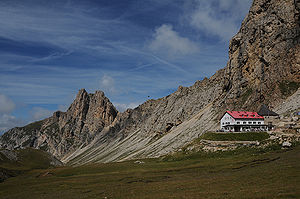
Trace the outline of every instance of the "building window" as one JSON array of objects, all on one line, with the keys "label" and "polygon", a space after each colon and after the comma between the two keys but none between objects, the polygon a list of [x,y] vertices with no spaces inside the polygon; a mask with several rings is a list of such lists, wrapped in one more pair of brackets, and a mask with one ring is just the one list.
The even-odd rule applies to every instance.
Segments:
[{"label": "building window", "polygon": [[261,122],[258,122],[258,124],[261,124]]},{"label": "building window", "polygon": [[240,122],[237,122],[237,124],[240,124]]},{"label": "building window", "polygon": [[248,122],[248,124],[252,124],[252,122]]},{"label": "building window", "polygon": [[243,124],[246,124],[246,122],[243,122]]},{"label": "building window", "polygon": [[256,122],[253,122],[253,124],[256,124]]}]

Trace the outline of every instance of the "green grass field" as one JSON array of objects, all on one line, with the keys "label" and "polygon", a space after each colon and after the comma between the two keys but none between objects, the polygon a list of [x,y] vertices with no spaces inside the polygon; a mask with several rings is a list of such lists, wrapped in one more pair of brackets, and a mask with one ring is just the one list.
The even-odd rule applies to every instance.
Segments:
[{"label": "green grass field", "polygon": [[219,133],[209,132],[204,134],[197,140],[205,139],[203,140],[221,141],[261,141],[269,138],[269,134],[266,132],[254,132],[236,133]]},{"label": "green grass field", "polygon": [[89,198],[126,198],[130,199],[159,198],[185,198],[190,199],[195,198],[211,198],[215,199],[220,198],[260,198],[300,198],[300,145],[290,150],[271,150],[267,152],[262,150],[248,149],[240,150],[233,152],[210,154],[192,154],[180,159],[167,159],[169,158],[143,160],[145,164],[136,164],[132,161],[118,163],[100,164],[96,164],[78,167],[64,167],[48,169],[35,169],[25,173],[16,177],[10,178],[0,184],[0,199],[26,198],[35,199],[39,198],[48,199],[57,199],[62,198],[66,199]]},{"label": "green grass field", "polygon": [[29,171],[36,169],[46,169],[51,167],[51,161],[53,161],[48,153],[44,152],[43,151],[29,148],[25,149],[14,151],[14,153],[18,158],[15,160],[11,160],[1,153],[0,154],[0,182],[7,178],[7,177],[11,177],[16,176]]}]

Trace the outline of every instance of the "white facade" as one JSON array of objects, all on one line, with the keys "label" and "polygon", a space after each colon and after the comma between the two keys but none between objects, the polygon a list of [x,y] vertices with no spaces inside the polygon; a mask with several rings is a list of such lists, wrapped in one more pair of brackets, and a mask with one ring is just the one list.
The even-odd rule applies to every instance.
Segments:
[{"label": "white facade", "polygon": [[264,119],[250,118],[237,119],[232,116],[228,113],[225,113],[220,122],[220,124],[221,130],[228,131],[251,131],[251,129],[255,128],[255,130],[266,130],[266,127],[262,125],[264,125]]},{"label": "white facade", "polygon": [[231,114],[225,113],[221,120],[221,124],[219,125],[221,125],[221,129],[222,129],[226,126],[228,125],[232,125],[236,124],[236,120],[230,115]]}]

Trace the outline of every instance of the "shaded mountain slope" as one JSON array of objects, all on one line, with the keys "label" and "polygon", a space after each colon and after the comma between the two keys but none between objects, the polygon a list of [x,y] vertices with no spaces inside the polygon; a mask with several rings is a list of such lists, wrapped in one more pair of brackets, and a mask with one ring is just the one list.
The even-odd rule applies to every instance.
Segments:
[{"label": "shaded mountain slope", "polygon": [[28,149],[15,150],[11,151],[12,150],[0,150],[0,182],[1,182],[10,177],[13,177],[33,169],[44,169],[57,166],[62,166],[63,164],[61,162],[51,155],[43,151],[30,148],[26,148]]}]

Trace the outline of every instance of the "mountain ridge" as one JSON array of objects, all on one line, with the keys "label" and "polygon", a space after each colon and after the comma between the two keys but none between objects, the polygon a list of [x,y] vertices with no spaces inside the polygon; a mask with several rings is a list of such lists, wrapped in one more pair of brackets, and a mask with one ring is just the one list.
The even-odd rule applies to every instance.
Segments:
[{"label": "mountain ridge", "polygon": [[[37,122],[32,123],[23,127],[17,127],[10,130],[8,132],[1,136],[0,143],[0,147],[12,150],[19,148],[31,147],[44,150],[54,155],[59,159],[69,152],[81,146],[88,144],[94,137],[97,132],[102,130],[106,126],[112,123],[118,112],[116,109],[102,91],[98,91],[93,94],[88,94],[85,89],[80,89],[75,99],[66,112],[57,111],[53,113],[53,116]],[[10,138],[14,136],[14,140]]]}]

